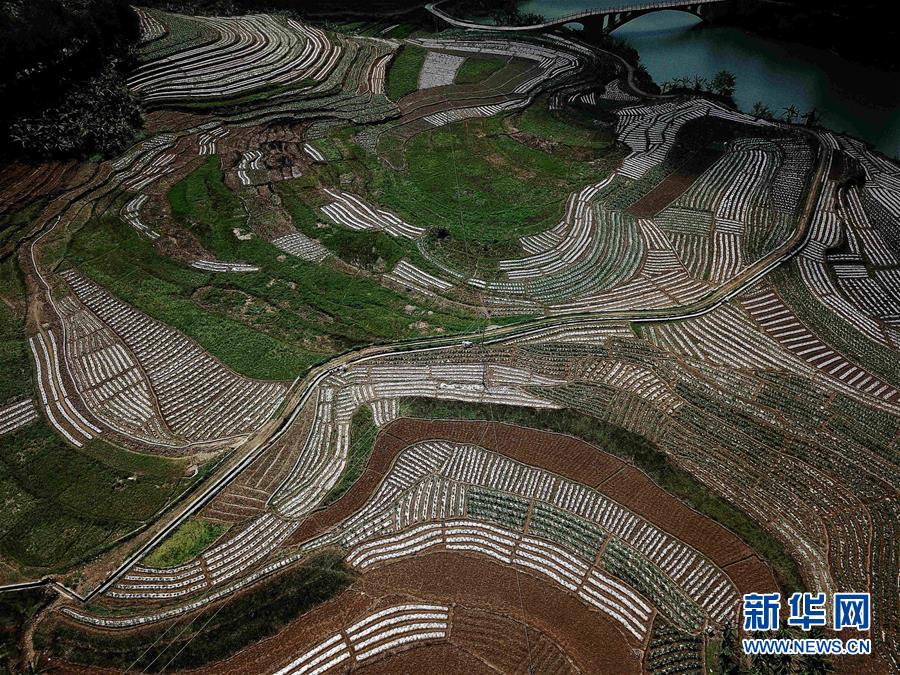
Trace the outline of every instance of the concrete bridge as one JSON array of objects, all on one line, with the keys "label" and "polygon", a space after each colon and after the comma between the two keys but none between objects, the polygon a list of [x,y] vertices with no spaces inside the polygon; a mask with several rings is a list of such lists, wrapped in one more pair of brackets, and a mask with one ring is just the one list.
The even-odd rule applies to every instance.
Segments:
[{"label": "concrete bridge", "polygon": [[676,10],[686,12],[702,18],[707,14],[711,6],[728,2],[728,0],[658,0],[651,2],[623,4],[615,7],[600,7],[556,18],[537,24],[521,26],[497,26],[461,20],[451,16],[438,7],[446,0],[430,3],[425,7],[439,22],[452,27],[503,32],[537,32],[557,28],[569,23],[581,23],[587,34],[609,33],[631,20],[648,13],[664,10]]}]

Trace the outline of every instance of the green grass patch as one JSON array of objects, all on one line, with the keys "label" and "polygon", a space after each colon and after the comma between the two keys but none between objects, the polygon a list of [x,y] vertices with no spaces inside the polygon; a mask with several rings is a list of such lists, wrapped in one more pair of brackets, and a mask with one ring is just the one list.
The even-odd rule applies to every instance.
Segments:
[{"label": "green grass patch", "polygon": [[403,45],[396,54],[389,67],[387,75],[387,97],[395,102],[418,89],[418,77],[427,54],[427,50],[413,45]]},{"label": "green grass patch", "polygon": [[229,528],[225,523],[217,523],[200,519],[191,519],[182,524],[144,559],[144,564],[154,567],[163,568],[175,567],[190,560],[205,549]]},{"label": "green grass patch", "polygon": [[[16,301],[11,307],[0,298],[0,374],[0,406],[33,395],[31,358],[24,331],[25,318],[24,311]],[[0,267],[0,271],[6,270],[7,266],[5,261]],[[11,258],[7,260],[14,265],[15,259]]]},{"label": "green grass patch", "polygon": [[615,147],[615,136],[608,130],[595,128],[588,119],[582,119],[575,113],[564,113],[550,110],[543,99],[533,104],[513,118],[513,124],[521,131],[546,140],[570,146],[595,150],[606,150]]},{"label": "green grass patch", "polygon": [[506,60],[492,58],[468,57],[459,68],[455,76],[454,83],[459,85],[480,83],[496,72],[502,69],[507,64]]},{"label": "green grass patch", "polygon": [[[74,236],[66,253],[67,262],[151,316],[181,330],[238,372],[251,377],[288,380],[340,352],[357,346],[436,334],[477,330],[484,321],[459,311],[445,311],[382,287],[372,277],[350,274],[328,263],[312,264],[284,253],[258,237],[244,242],[233,236],[232,228],[237,226],[239,202],[224,184],[218,162],[213,158],[171,188],[169,195],[174,220],[197,234],[205,246],[219,258],[245,261],[260,267],[259,273],[215,274],[193,269],[158,254],[150,243],[112,214],[88,221]],[[370,268],[385,268],[399,259],[404,249],[385,235],[355,235],[333,225],[324,239]],[[316,232],[316,214],[299,197],[285,200],[301,231]],[[280,189],[283,195],[303,191],[289,186]],[[304,176],[297,185],[309,187]]]},{"label": "green grass patch", "polygon": [[174,184],[167,194],[173,220],[198,235],[206,248],[216,251],[217,255],[233,259],[234,252],[240,242],[233,234],[233,229],[244,225],[245,213],[241,201],[224,183],[218,155],[211,155],[202,165]]},{"label": "green grass patch", "polygon": [[0,444],[0,503],[4,504],[0,521],[0,554],[24,569],[60,572],[105,549],[116,539],[147,523],[165,506],[192,483],[184,474],[184,460],[173,460],[135,453],[95,440],[78,449],[68,446],[43,423],[39,422],[6,436]]},{"label": "green grass patch", "polygon": [[679,498],[694,509],[718,522],[734,532],[772,566],[776,579],[784,592],[791,593],[805,588],[799,569],[783,545],[746,514],[712,492],[688,473],[671,462],[666,454],[644,437],[576,410],[566,409],[549,411],[497,405],[481,405],[415,398],[404,400],[402,413],[407,416],[434,419],[473,419],[498,421],[573,435],[596,445],[638,467],[667,492]]},{"label": "green grass patch", "polygon": [[499,117],[468,120],[425,132],[415,137],[406,148],[407,169],[393,172],[372,159],[364,168],[370,179],[368,187],[380,205],[396,213],[409,222],[431,227],[433,245],[444,256],[465,269],[476,261],[483,266],[490,266],[490,261],[519,254],[518,238],[551,228],[559,222],[570,192],[606,177],[606,169],[557,156],[519,142],[507,134]]},{"label": "green grass patch", "polygon": [[75,663],[125,670],[128,666],[150,672],[171,671],[197,667],[225,658],[274,634],[293,619],[336,596],[354,581],[354,576],[337,553],[326,550],[264,584],[230,598],[224,606],[215,605],[183,618],[174,626],[161,626],[144,631],[119,634],[82,631],[73,625],[57,624],[52,627],[45,623],[39,629],[36,640],[48,653]]},{"label": "green grass patch", "polygon": [[341,497],[358,479],[364,472],[373,449],[378,430],[374,422],[372,412],[369,406],[361,406],[353,416],[351,421],[350,440],[350,446],[347,463],[338,482],[325,497],[321,505],[325,506],[332,503]]}]

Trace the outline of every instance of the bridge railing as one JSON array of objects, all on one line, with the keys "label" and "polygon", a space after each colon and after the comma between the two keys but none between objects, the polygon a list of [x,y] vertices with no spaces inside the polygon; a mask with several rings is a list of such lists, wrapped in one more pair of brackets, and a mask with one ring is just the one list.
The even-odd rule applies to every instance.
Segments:
[{"label": "bridge railing", "polygon": [[653,2],[606,7],[598,7],[559,17],[536,24],[525,26],[494,26],[465,21],[451,16],[437,7],[441,2],[432,3],[427,6],[428,10],[440,16],[452,24],[489,30],[503,30],[520,31],[541,29],[578,21],[585,18],[599,16],[638,11],[658,10],[724,2],[728,0],[658,0]]},{"label": "bridge railing", "polygon": [[553,18],[535,26],[544,27],[577,21],[579,19],[594,16],[602,16],[628,12],[672,8],[724,2],[726,0],[660,0],[653,2],[606,7],[599,7],[560,17]]}]

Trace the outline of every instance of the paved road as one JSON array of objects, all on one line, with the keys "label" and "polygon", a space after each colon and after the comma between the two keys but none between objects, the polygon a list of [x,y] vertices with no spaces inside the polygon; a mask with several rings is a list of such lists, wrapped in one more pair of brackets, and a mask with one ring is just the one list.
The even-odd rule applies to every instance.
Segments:
[{"label": "paved road", "polygon": [[615,14],[632,11],[640,11],[674,9],[691,5],[712,4],[727,1],[723,0],[659,0],[655,2],[635,3],[624,2],[616,7],[599,7],[555,18],[536,24],[521,26],[500,26],[489,24],[482,24],[459,19],[448,14],[439,8],[445,0],[439,0],[424,6],[428,12],[449,25],[459,28],[505,32],[532,32],[557,28],[567,23],[578,22],[585,18]]}]

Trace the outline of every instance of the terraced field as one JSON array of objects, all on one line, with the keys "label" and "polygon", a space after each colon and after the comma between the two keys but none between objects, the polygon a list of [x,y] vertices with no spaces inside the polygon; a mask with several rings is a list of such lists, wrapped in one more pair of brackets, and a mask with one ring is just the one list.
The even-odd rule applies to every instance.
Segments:
[{"label": "terraced field", "polygon": [[874,656],[835,659],[839,672],[888,672],[899,669],[896,540],[900,398],[900,166],[843,134],[758,119],[703,97],[653,96],[634,88],[622,60],[565,32],[515,35],[455,30],[436,33],[412,19],[315,25],[287,15],[191,16],[137,8],[142,38],[128,87],[146,109],[146,136],[116,159],[71,165],[10,166],[0,172],[0,362],[5,379],[0,390],[0,579],[9,593],[46,586],[58,598],[21,624],[23,652],[64,671],[350,672],[719,672],[723,635],[740,626],[741,595],[752,592],[871,592]]}]

